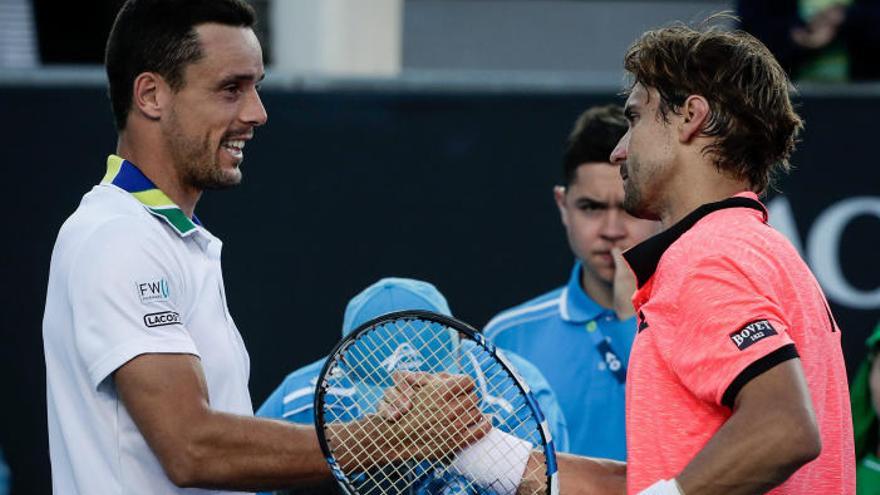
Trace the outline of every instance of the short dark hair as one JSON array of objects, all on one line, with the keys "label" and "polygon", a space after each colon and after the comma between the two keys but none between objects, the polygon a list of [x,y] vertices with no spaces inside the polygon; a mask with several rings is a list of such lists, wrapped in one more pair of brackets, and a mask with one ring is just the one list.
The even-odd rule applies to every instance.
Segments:
[{"label": "short dark hair", "polygon": [[123,131],[132,104],[134,79],[143,72],[155,72],[161,75],[175,91],[181,89],[184,83],[184,69],[188,64],[198,61],[203,55],[195,29],[199,24],[212,23],[241,27],[253,27],[256,20],[254,10],[243,0],[128,0],[120,9],[108,38],[105,54],[105,63],[109,85],[109,94],[117,129]]},{"label": "short dark hair", "polygon": [[593,107],[583,112],[578,118],[567,140],[563,157],[563,177],[566,186],[571,184],[575,180],[577,168],[584,163],[603,162],[610,162],[610,155],[620,140],[627,131],[628,125],[622,107],[618,105],[611,104],[602,106]]},{"label": "short dark hair", "polygon": [[[713,23],[711,18],[699,29],[678,25],[646,32],[629,48],[624,60],[625,69],[634,77],[634,82],[657,90],[660,96],[659,111],[665,121],[669,111],[677,113],[689,95],[701,95],[709,102],[710,114],[702,132],[718,139],[703,151],[710,156],[718,169],[738,179],[748,180],[753,191],[761,193],[770,185],[777,173],[789,171],[789,159],[795,148],[797,137],[804,124],[794,109],[789,96],[793,88],[785,72],[765,45],[749,34],[739,31],[726,31]],[[722,20],[729,16],[714,16]]]}]

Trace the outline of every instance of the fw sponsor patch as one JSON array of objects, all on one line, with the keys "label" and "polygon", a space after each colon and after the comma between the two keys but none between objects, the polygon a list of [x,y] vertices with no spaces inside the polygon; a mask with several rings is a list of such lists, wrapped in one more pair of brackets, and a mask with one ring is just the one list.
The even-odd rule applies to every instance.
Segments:
[{"label": "fw sponsor patch", "polygon": [[163,312],[151,313],[144,316],[144,322],[147,327],[156,327],[170,325],[181,324],[179,313],[171,311],[165,311]]},{"label": "fw sponsor patch", "polygon": [[772,335],[777,335],[777,333],[768,320],[758,320],[747,325],[740,330],[732,333],[728,336],[741,352],[753,344],[763,339]]},{"label": "fw sponsor patch", "polygon": [[169,301],[170,289],[169,284],[166,279],[161,278],[156,280],[141,282],[136,282],[136,289],[139,297],[142,303],[148,303]]}]

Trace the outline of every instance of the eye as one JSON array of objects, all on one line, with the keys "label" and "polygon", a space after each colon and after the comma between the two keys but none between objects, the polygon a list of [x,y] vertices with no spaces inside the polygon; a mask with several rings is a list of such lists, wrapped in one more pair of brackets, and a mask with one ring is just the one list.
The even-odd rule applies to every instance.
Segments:
[{"label": "eye", "polygon": [[223,87],[222,91],[226,94],[230,96],[236,96],[241,93],[241,88],[236,84],[230,84]]},{"label": "eye", "polygon": [[578,203],[578,207],[581,211],[588,212],[595,212],[600,211],[606,209],[606,205],[602,203],[594,201],[589,200],[585,200]]}]

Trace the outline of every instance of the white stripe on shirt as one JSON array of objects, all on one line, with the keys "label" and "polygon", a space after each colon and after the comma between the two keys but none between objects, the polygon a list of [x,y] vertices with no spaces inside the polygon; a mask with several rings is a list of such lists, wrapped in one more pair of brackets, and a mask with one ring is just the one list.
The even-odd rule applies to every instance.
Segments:
[{"label": "white stripe on shirt", "polygon": [[287,404],[301,397],[311,394],[313,394],[315,389],[312,387],[303,387],[305,388],[298,389],[286,395],[282,400],[283,404]]},{"label": "white stripe on shirt", "polygon": [[491,320],[484,328],[484,333],[488,339],[494,338],[503,328],[494,328],[505,322],[513,318],[553,307],[562,304],[562,297],[567,295],[567,287],[562,293],[560,298],[550,300],[532,306],[528,306],[502,313]]}]

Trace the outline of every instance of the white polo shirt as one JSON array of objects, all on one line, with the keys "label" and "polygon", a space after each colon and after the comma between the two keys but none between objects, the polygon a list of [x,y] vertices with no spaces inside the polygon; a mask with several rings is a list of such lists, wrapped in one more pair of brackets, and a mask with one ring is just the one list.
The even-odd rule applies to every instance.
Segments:
[{"label": "white polo shirt", "polygon": [[47,375],[48,428],[54,493],[59,494],[147,494],[218,493],[222,492],[178,488],[172,484],[118,397],[112,377],[114,371],[133,358],[144,353],[184,353],[199,356],[205,373],[211,406],[216,410],[245,415],[254,414],[247,386],[250,362],[243,341],[227,309],[220,262],[222,242],[185,215],[131,163],[111,155],[105,179],[84,196],[79,207],[62,226],[52,254],[43,330]]}]

